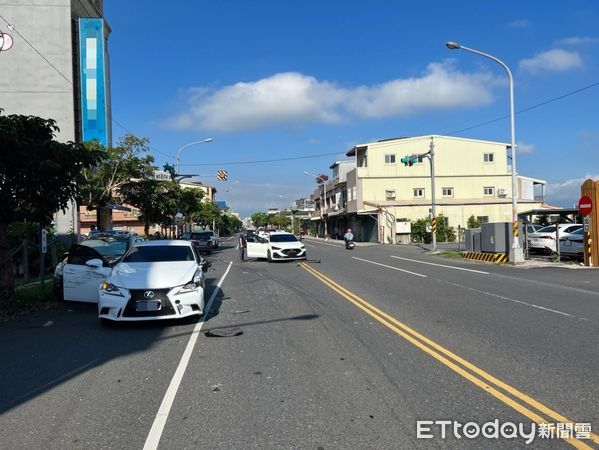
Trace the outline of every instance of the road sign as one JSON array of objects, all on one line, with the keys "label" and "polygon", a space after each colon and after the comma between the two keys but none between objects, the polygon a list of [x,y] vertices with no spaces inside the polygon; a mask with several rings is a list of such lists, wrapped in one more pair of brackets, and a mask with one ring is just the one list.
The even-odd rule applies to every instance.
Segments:
[{"label": "road sign", "polygon": [[157,170],[153,172],[153,178],[160,181],[171,180],[171,173],[167,171],[163,171]]},{"label": "road sign", "polygon": [[219,170],[221,171],[217,171],[217,178],[222,181],[226,181],[228,176],[228,172],[223,170]]},{"label": "road sign", "polygon": [[593,206],[591,198],[587,196],[581,196],[581,197],[578,204],[580,214],[584,216],[585,216],[589,215],[592,211]]},{"label": "road sign", "polygon": [[590,230],[590,219],[588,216],[584,216],[583,219],[583,231],[585,232],[589,232]]}]

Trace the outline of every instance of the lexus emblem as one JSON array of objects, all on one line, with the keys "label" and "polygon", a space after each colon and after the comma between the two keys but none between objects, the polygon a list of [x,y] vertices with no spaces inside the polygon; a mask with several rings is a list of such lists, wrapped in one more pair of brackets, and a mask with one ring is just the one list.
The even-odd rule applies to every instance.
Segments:
[{"label": "lexus emblem", "polygon": [[144,294],[144,298],[149,299],[153,299],[155,295],[154,291],[145,291]]}]

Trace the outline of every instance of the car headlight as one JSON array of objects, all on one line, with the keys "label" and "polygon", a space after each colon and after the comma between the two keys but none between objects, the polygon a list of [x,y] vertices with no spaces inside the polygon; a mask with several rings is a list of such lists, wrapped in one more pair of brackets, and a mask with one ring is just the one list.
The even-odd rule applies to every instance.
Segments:
[{"label": "car headlight", "polygon": [[186,293],[195,291],[199,287],[204,287],[204,279],[202,270],[199,267],[194,274],[193,279],[189,282],[181,287],[178,293]]},{"label": "car headlight", "polygon": [[272,248],[271,246],[272,250],[281,250],[281,248],[280,247],[272,246]]},{"label": "car headlight", "polygon": [[100,289],[105,293],[111,295],[123,297],[125,296],[123,294],[118,287],[113,284],[106,281],[105,281],[100,285]]}]

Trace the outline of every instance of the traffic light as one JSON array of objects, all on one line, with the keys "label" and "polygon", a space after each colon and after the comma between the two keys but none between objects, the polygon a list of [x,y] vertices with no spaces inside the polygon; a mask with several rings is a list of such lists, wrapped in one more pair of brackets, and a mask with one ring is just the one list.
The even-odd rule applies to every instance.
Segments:
[{"label": "traffic light", "polygon": [[227,171],[221,170],[219,171],[217,171],[217,178],[222,181],[226,181],[228,176],[228,175]]},{"label": "traffic light", "polygon": [[405,166],[409,166],[411,167],[414,163],[419,162],[421,162],[421,158],[423,158],[418,155],[407,155],[400,159],[400,160]]}]

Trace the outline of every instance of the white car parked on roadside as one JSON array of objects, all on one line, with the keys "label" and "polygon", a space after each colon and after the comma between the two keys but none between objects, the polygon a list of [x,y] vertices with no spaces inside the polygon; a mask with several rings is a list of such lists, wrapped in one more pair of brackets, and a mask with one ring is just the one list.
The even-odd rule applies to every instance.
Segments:
[{"label": "white car parked on roadside", "polygon": [[256,234],[254,242],[247,242],[247,256],[251,258],[266,258],[269,262],[283,260],[290,260],[307,259],[306,247],[299,241],[295,235],[287,232],[272,232],[270,233]]},{"label": "white car parked on roadside", "polygon": [[111,274],[100,286],[98,310],[101,321],[129,321],[171,319],[204,314],[204,303],[205,273],[210,265],[197,252],[192,242],[179,240],[156,240],[142,243],[130,249],[113,269]]},{"label": "white car parked on roadside", "polygon": [[[548,250],[553,252],[557,252],[556,241],[556,225],[549,225],[532,234],[530,237],[530,248],[540,250]],[[559,228],[559,238],[565,237],[571,233],[582,228],[583,224],[558,224]]]}]

